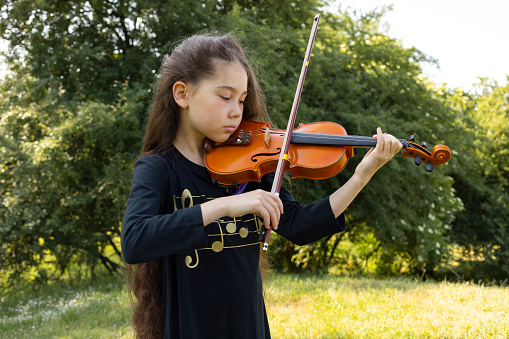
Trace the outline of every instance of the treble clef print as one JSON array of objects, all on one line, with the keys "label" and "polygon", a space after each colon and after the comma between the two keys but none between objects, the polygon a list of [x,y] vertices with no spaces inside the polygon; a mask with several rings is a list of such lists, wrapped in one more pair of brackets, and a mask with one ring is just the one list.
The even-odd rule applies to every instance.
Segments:
[{"label": "treble clef print", "polygon": [[[189,189],[185,189],[182,193],[182,194],[180,198],[182,208],[191,207],[193,207],[194,204],[193,197]],[[194,264],[192,264],[193,260],[193,258],[189,255],[188,254],[185,258],[185,263],[188,268],[194,268],[198,266],[199,262],[199,257],[198,252],[199,251],[195,250],[196,259]],[[177,205],[177,197],[173,196],[174,207],[174,211],[178,210],[179,209]],[[188,204],[186,205],[187,200]]]},{"label": "treble clef print", "polygon": [[199,264],[199,260],[198,251],[196,250],[195,249],[196,261],[194,265],[191,265],[191,264],[193,260],[191,256],[189,255],[185,257],[185,263],[188,268],[195,268]]}]

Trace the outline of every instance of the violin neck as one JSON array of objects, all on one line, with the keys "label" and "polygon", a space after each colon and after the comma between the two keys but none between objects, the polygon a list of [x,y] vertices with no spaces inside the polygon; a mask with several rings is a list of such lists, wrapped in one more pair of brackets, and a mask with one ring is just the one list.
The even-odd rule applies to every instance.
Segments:
[{"label": "violin neck", "polygon": [[[377,142],[373,137],[358,136],[352,135],[339,135],[323,134],[302,132],[294,131],[292,135],[291,142],[293,144],[327,145],[334,146],[345,146],[358,147],[371,148],[376,146]],[[406,139],[399,139],[405,149],[408,145]]]}]

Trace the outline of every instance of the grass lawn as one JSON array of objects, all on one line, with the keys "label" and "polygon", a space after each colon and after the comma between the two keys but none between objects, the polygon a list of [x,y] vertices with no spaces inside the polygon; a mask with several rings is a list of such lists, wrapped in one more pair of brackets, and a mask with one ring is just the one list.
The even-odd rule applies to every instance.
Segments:
[{"label": "grass lawn", "polygon": [[393,279],[381,280],[362,278],[356,279],[326,276],[322,277],[301,277],[280,275],[275,276],[271,283],[266,284],[266,296],[268,316],[271,323],[271,331],[274,338],[505,338],[509,338],[509,287],[482,286],[469,283],[441,283],[423,282],[407,279]]},{"label": "grass lawn", "polygon": [[[265,280],[265,296],[272,337],[276,339],[303,338],[509,338],[509,287],[483,286],[468,283],[447,283],[421,282],[403,278],[381,280],[364,278],[350,278],[327,276],[321,277],[273,274]],[[68,287],[58,285],[46,286],[38,290],[28,291],[19,296],[5,296],[1,298],[0,313],[0,338],[132,338],[129,322],[131,312],[126,291],[121,278],[108,277],[87,285]]]}]

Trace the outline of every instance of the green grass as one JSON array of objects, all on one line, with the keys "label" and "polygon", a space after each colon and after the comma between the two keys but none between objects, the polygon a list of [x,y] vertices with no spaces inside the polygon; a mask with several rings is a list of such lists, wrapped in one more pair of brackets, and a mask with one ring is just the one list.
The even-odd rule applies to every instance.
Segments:
[{"label": "green grass", "polygon": [[132,338],[129,320],[131,312],[126,290],[121,277],[107,277],[90,284],[70,287],[57,284],[46,286],[34,291],[25,291],[14,296],[5,296],[1,298],[0,315],[0,338]]},{"label": "green grass", "polygon": [[[272,337],[276,339],[299,338],[509,338],[509,287],[486,286],[469,283],[432,283],[400,278],[382,280],[363,278],[350,278],[327,276],[320,277],[273,274],[266,279],[265,296]],[[0,314],[0,338],[132,338],[129,322],[131,313],[126,291],[121,278],[108,277],[92,284],[70,287],[53,285],[14,296],[5,296],[1,299]]]},{"label": "green grass", "polygon": [[509,338],[509,289],[505,287],[489,287],[466,283],[439,283],[423,282],[407,279],[390,279],[384,280],[343,278],[330,276],[301,278],[294,276],[275,276],[271,283],[266,285],[267,308],[273,338]]}]

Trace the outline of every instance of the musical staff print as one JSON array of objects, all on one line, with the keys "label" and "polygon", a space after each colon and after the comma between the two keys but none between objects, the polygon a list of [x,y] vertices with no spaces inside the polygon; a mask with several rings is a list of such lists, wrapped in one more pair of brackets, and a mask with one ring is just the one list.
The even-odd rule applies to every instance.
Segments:
[{"label": "musical staff print", "polygon": [[[195,249],[192,254],[186,255],[184,260],[186,267],[192,269],[197,267],[200,263],[200,252],[205,251],[211,251],[217,253],[224,251],[242,247],[260,245],[259,237],[263,222],[256,215],[249,214],[242,217],[230,218],[221,218],[206,226],[206,233],[209,240],[210,247]],[[192,195],[189,189],[184,189],[180,196],[173,196],[173,210],[175,211],[179,209],[191,207],[198,204],[215,198],[209,198],[203,195]]]}]

